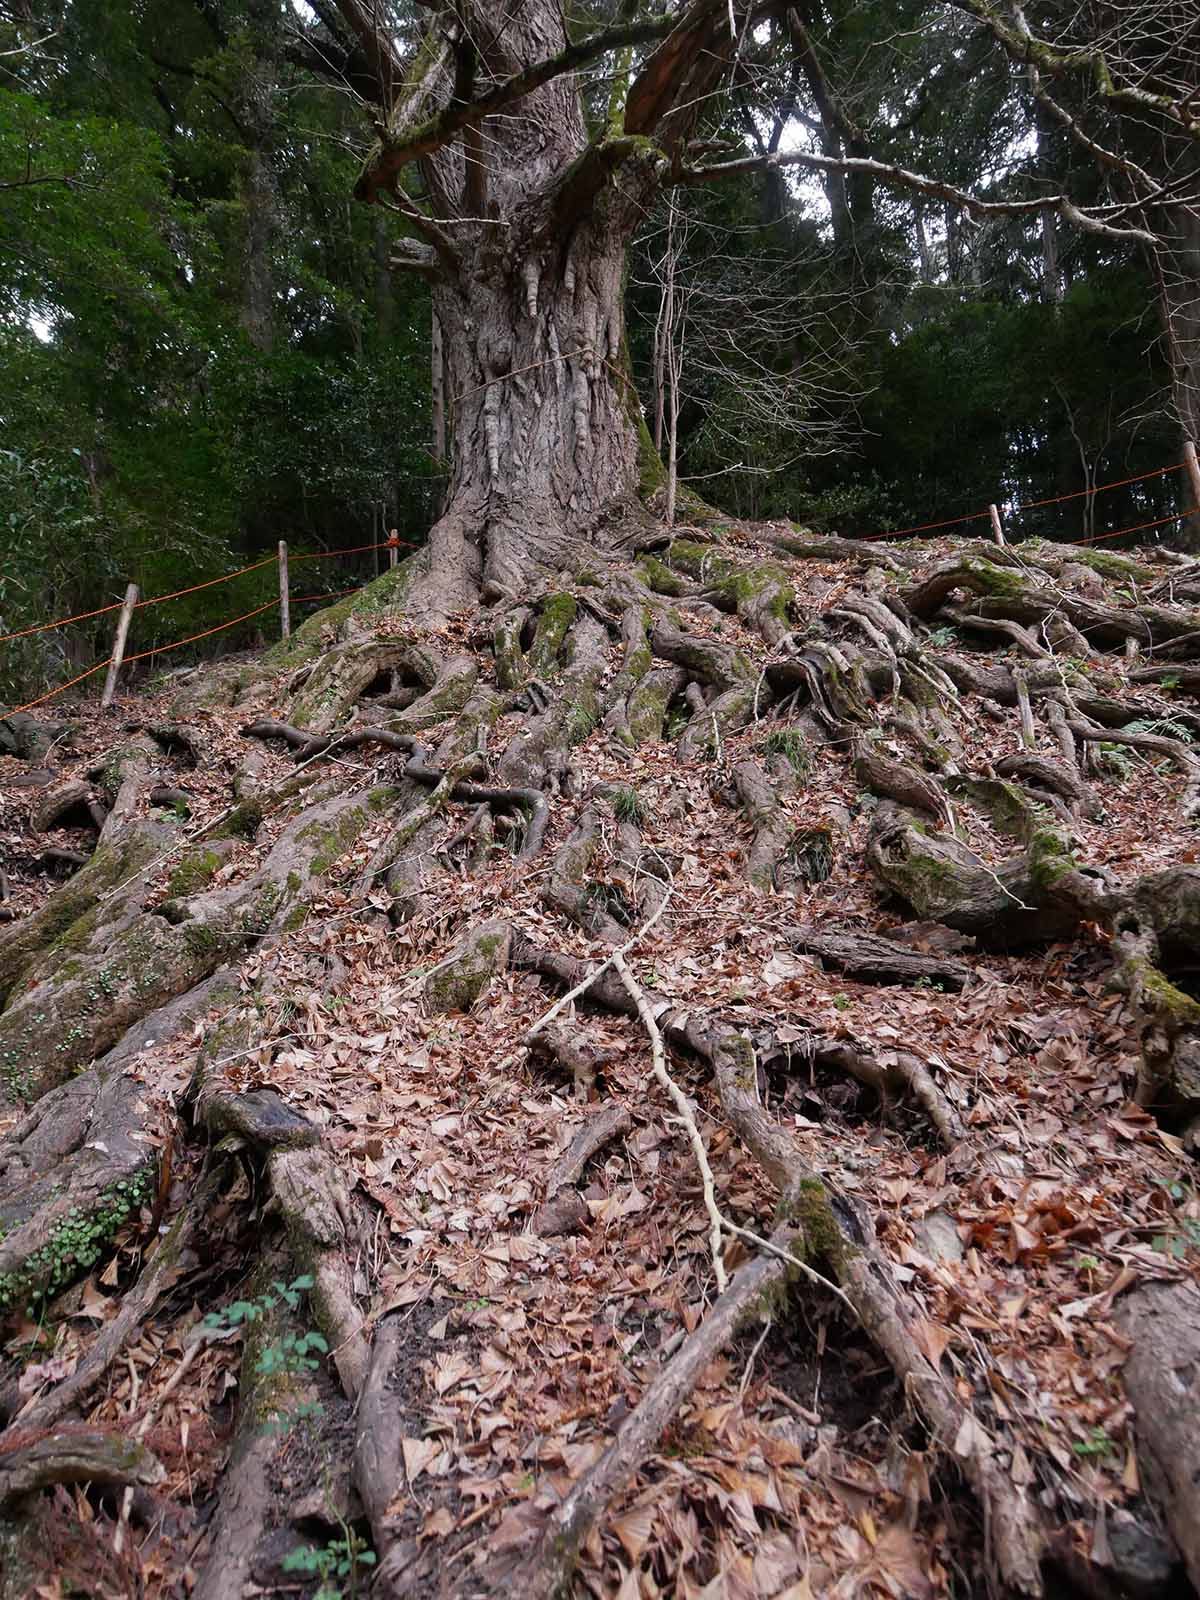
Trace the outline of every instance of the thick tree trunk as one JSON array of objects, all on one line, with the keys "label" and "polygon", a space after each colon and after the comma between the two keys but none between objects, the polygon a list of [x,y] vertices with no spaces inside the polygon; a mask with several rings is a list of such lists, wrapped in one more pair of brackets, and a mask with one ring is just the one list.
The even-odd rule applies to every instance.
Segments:
[{"label": "thick tree trunk", "polygon": [[446,531],[473,548],[462,553],[490,596],[521,594],[531,566],[575,571],[569,552],[574,541],[619,536],[623,513],[634,503],[638,480],[638,405],[623,359],[622,277],[627,224],[618,207],[605,207],[575,230],[565,250],[558,245],[518,259],[485,240],[461,280],[436,289],[437,314],[443,332],[448,406],[451,414],[452,456]]},{"label": "thick tree trunk", "polygon": [[[1161,298],[1172,377],[1172,401],[1184,440],[1200,440],[1200,212],[1194,206],[1180,205],[1167,209],[1163,230],[1169,245],[1158,256]],[[1200,548],[1200,515],[1192,515],[1180,527],[1177,543],[1188,549]],[[1196,504],[1191,483],[1185,470],[1180,482],[1181,505],[1186,508]]]},{"label": "thick tree trunk", "polygon": [[[520,115],[487,116],[456,145],[442,148],[421,163],[436,215],[454,219],[441,237],[433,234],[437,273],[433,296],[444,370],[449,479],[444,514],[433,530],[417,597],[435,613],[526,591],[539,572],[552,579],[581,570],[595,550],[619,546],[638,501],[640,412],[624,349],[623,279],[625,248],[655,190],[665,161],[660,151],[624,135],[622,81],[614,86],[605,136],[597,143],[585,123],[578,81],[566,73],[523,97]],[[561,8],[550,0],[528,0],[483,51],[473,71],[490,82],[561,52],[567,44]]]}]

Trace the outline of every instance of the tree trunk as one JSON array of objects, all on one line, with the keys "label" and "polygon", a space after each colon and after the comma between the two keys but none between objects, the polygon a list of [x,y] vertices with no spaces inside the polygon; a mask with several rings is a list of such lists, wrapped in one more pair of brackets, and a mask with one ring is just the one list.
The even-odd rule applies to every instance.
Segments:
[{"label": "tree trunk", "polygon": [[[522,100],[522,115],[483,118],[477,138],[427,157],[421,166],[438,214],[459,217],[440,256],[434,299],[444,362],[450,476],[444,514],[433,530],[421,593],[424,600],[443,613],[485,597],[521,594],[535,571],[576,571],[590,546],[616,547],[637,505],[640,411],[624,352],[623,281],[626,246],[657,186],[662,160],[641,142],[622,138],[619,108],[610,113],[610,139],[590,144],[577,81],[568,74],[537,89]],[[561,10],[549,0],[528,0],[507,29],[492,71],[513,71],[561,50],[566,42]]]},{"label": "tree trunk", "polygon": [[459,281],[436,288],[435,307],[443,338],[447,400],[451,416],[451,463],[447,512],[433,539],[444,529],[474,547],[462,553],[489,595],[520,595],[533,563],[557,570],[575,539],[603,538],[600,529],[634,502],[638,478],[638,405],[623,356],[622,276],[628,226],[603,212],[577,228],[565,252],[555,248],[515,259],[486,238]]},{"label": "tree trunk", "polygon": [[249,57],[238,87],[238,119],[247,148],[240,177],[241,223],[236,259],[241,325],[254,349],[267,354],[274,344],[276,329],[274,254],[282,232],[282,203],[272,157],[272,144],[276,133],[275,94],[277,85],[278,15],[272,0],[252,0],[247,13]]},{"label": "tree trunk", "polygon": [[[1169,244],[1157,256],[1162,306],[1172,378],[1172,400],[1183,440],[1200,440],[1200,212],[1194,206],[1180,205],[1166,208],[1162,231]],[[1200,515],[1192,515],[1182,524],[1175,542],[1185,548],[1200,548]],[[1190,478],[1185,469],[1180,482],[1181,507],[1186,508],[1196,505]]]}]

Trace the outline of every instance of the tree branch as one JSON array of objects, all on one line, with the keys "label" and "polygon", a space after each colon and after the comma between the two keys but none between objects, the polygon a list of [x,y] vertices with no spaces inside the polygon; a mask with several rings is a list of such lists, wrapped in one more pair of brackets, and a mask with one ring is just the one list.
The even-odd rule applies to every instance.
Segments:
[{"label": "tree branch", "polygon": [[[676,19],[669,17],[618,25],[590,35],[568,46],[554,56],[532,64],[507,77],[469,102],[452,103],[416,127],[391,127],[381,132],[379,146],[369,159],[355,191],[359,198],[372,202],[382,189],[390,189],[402,167],[436,152],[464,130],[505,109],[556,78],[583,67],[612,50],[649,42],[662,37],[673,29]],[[342,13],[360,10],[355,0],[337,0]]]},{"label": "tree branch", "polygon": [[1032,35],[1019,8],[1015,8],[1016,26],[1010,28],[985,0],[950,0],[950,4],[974,18],[988,30],[1013,61],[1033,66],[1054,78],[1080,78],[1089,83],[1103,101],[1122,109],[1150,113],[1167,119],[1190,137],[1200,142],[1200,118],[1194,114],[1195,100],[1180,100],[1115,80],[1106,54],[1101,48],[1062,50]]},{"label": "tree branch", "polygon": [[1156,236],[1142,229],[1114,227],[1081,210],[1064,194],[1024,200],[988,201],[955,186],[870,157],[832,157],[797,151],[773,156],[743,158],[700,168],[681,168],[673,180],[685,184],[697,184],[753,171],[770,170],[793,164],[819,170],[871,175],[881,182],[949,202],[980,218],[1031,215],[1047,209],[1056,210],[1081,230],[1125,242],[1157,246]]}]

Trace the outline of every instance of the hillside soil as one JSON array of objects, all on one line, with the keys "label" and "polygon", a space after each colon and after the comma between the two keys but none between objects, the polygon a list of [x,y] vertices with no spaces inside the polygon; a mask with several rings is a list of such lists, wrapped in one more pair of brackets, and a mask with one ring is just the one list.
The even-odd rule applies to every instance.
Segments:
[{"label": "hillside soil", "polygon": [[592,560],[451,615],[414,606],[418,557],[317,617],[266,655],[205,666],[99,710],[85,705],[0,721],[0,1597],[279,1595],[713,1597],[1159,1596],[1200,1591],[1200,862],[1200,565],[1158,549],[1119,555],[1039,542],[867,544],[710,520],[670,534],[642,525]]}]

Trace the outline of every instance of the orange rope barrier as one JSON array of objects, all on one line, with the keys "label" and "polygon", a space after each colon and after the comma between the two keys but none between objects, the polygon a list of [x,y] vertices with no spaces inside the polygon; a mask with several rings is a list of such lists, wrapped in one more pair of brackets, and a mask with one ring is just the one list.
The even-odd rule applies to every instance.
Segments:
[{"label": "orange rope barrier", "polygon": [[351,554],[392,548],[388,541],[344,549],[300,554],[289,557],[290,563],[294,564],[305,561],[326,559],[345,554]]},{"label": "orange rope barrier", "polygon": [[1185,464],[1181,462],[1131,477],[1097,486],[1093,489],[1086,489],[1038,501],[1023,503],[1013,508],[1014,514],[1052,504],[1065,502],[1091,494],[1098,494],[1110,489],[1161,476],[1180,469]]},{"label": "orange rope barrier", "polygon": [[124,657],[126,664],[159,654],[168,652],[225,630],[262,613],[279,603],[276,597],[249,612],[223,623],[183,639]]},{"label": "orange rope barrier", "polygon": [[12,708],[0,714],[0,720],[19,714],[45,702],[107,667],[111,662],[112,656],[56,688],[21,706]]},{"label": "orange rope barrier", "polygon": [[863,542],[874,542],[882,539],[897,538],[912,534],[950,526],[962,522],[968,522],[990,516],[988,509],[981,512],[952,517],[939,522],[933,522],[908,528],[867,536]]},{"label": "orange rope barrier", "polygon": [[163,603],[234,579],[239,576],[258,570],[265,566],[277,563],[279,557],[272,555],[254,564],[172,593],[148,598],[138,602],[133,609],[139,609],[156,604]]},{"label": "orange rope barrier", "polygon": [[[140,600],[133,606],[135,610],[166,602],[227,582],[277,562],[279,557],[273,555],[245,567],[176,591]],[[93,610],[40,624],[0,636],[0,644],[38,633],[51,630],[119,610],[123,602],[118,601]],[[390,539],[385,542],[329,551],[295,555],[291,557],[291,562],[326,559],[341,555],[396,548],[404,542],[398,539]]]},{"label": "orange rope barrier", "polygon": [[1089,544],[1115,538],[1125,534],[1150,528],[1161,526],[1167,523],[1178,521],[1200,512],[1200,506],[1194,506],[1181,512],[1107,533],[1086,538],[1070,541],[1077,544]]},{"label": "orange rope barrier", "polygon": [[[1086,489],[1014,506],[1009,514],[1014,516],[1026,511],[1101,493],[1111,489],[1162,476],[1181,469],[1185,463],[1180,462],[1134,476]],[[861,542],[873,542],[884,539],[896,538],[984,518],[990,516],[990,508],[983,511],[904,529],[866,536]],[[1102,536],[1106,538],[1119,536],[1115,533]],[[1153,526],[1157,524],[1148,523],[1140,526]],[[1163,521],[1174,519],[1164,517]]]},{"label": "orange rope barrier", "polygon": [[291,597],[291,604],[299,604],[321,600],[331,600],[343,597],[349,594],[357,592],[361,585],[357,585],[344,590],[321,594],[315,594],[299,597]]},{"label": "orange rope barrier", "polygon": [[0,643],[6,642],[33,634],[63,626],[120,609],[123,602],[115,602],[109,605],[87,612],[63,619],[29,627],[0,637]]}]

